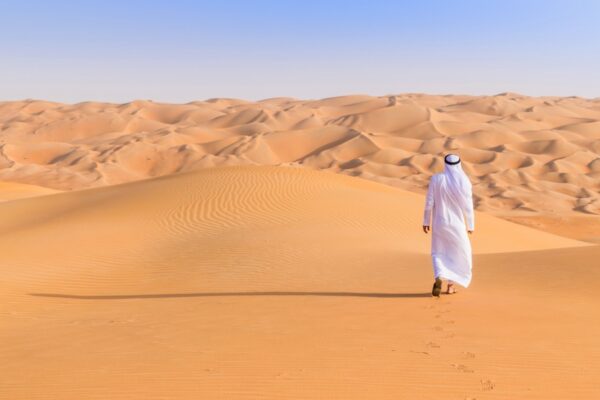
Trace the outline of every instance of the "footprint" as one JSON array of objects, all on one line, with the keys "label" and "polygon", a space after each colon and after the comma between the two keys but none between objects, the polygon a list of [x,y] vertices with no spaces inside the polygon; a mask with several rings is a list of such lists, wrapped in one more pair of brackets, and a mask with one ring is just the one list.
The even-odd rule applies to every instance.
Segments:
[{"label": "footprint", "polygon": [[450,332],[448,333],[447,334],[442,337],[444,338],[452,338],[456,335],[455,334]]},{"label": "footprint", "polygon": [[473,373],[474,371],[474,370],[463,364],[454,364],[454,363],[450,365],[452,366],[463,373]]},{"label": "footprint", "polygon": [[440,348],[440,345],[434,342],[429,342],[425,345],[427,345],[427,347],[434,348]]},{"label": "footprint", "polygon": [[471,359],[475,358],[475,353],[469,352],[462,352],[463,356],[466,358]]},{"label": "footprint", "polygon": [[436,331],[443,331],[443,327],[441,326],[435,326],[433,329]]},{"label": "footprint", "polygon": [[418,351],[410,350],[411,353],[415,353],[419,354],[430,355],[430,353],[423,351]]},{"label": "footprint", "polygon": [[495,384],[493,381],[489,380],[483,380],[483,379],[479,382],[481,382],[482,390],[485,391],[490,391],[494,389],[495,385]]}]

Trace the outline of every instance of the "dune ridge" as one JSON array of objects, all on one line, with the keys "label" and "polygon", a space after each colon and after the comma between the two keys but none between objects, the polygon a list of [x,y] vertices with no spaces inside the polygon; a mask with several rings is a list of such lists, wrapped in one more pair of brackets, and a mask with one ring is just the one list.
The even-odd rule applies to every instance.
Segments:
[{"label": "dune ridge", "polygon": [[575,97],[529,97],[513,93],[504,93],[494,96],[444,96],[409,94],[376,97],[360,95],[313,100],[277,98],[254,102],[235,99],[212,99],[181,104],[166,104],[140,100],[122,104],[87,102],[72,105],[32,100],[0,103],[0,180],[36,185],[58,190],[70,190],[110,185],[217,166],[240,165],[295,165],[360,177],[423,194],[430,175],[443,169],[439,155],[452,150],[458,151],[473,182],[476,209],[499,215],[528,216],[537,214],[560,215],[600,215],[600,101]]}]

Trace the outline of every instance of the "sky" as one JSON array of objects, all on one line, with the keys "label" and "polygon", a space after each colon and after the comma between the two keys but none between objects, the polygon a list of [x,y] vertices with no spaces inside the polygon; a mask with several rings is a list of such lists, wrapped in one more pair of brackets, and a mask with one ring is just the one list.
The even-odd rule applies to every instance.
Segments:
[{"label": "sky", "polygon": [[0,4],[0,102],[32,98],[72,103],[89,100],[119,102],[141,99],[179,103],[218,97],[231,97],[256,100],[274,97],[319,98],[350,94],[380,95],[406,93],[490,95],[509,91],[535,96],[565,96],[600,97],[600,1],[592,0],[424,0],[420,1],[382,0],[329,0],[111,1],[53,1],[3,0]]}]

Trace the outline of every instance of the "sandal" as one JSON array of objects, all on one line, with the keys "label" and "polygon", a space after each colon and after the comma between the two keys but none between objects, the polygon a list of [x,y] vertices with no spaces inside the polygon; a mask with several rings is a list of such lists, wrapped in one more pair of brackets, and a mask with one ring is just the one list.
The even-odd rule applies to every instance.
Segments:
[{"label": "sandal", "polygon": [[439,297],[442,289],[442,281],[440,278],[436,278],[436,279],[433,285],[432,291],[432,295],[436,297]]}]

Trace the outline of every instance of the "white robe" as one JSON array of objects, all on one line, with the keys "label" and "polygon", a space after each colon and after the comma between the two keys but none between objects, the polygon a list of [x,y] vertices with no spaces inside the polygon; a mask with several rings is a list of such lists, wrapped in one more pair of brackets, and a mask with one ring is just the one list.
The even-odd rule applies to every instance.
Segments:
[{"label": "white robe", "polygon": [[[470,284],[472,275],[472,250],[467,230],[474,230],[474,217],[471,184],[464,173],[460,164],[454,165],[445,164],[445,172],[431,176],[426,199],[423,224],[431,227],[432,236],[431,253],[435,278],[450,280],[466,288]],[[433,223],[431,218],[433,213]]]}]

